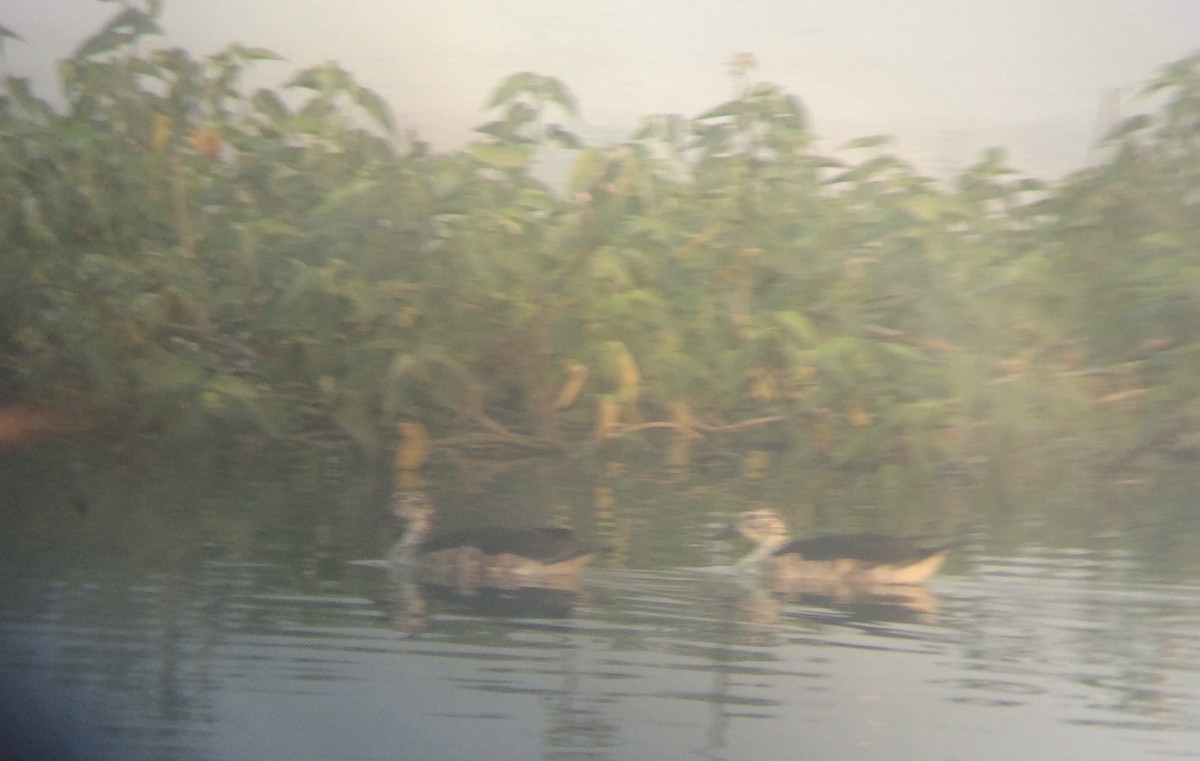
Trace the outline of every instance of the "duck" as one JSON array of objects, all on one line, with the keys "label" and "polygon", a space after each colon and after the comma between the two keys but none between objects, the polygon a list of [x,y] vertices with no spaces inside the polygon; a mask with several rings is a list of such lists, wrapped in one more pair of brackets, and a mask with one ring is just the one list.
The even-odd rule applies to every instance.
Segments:
[{"label": "duck", "polygon": [[776,510],[758,509],[737,514],[724,536],[739,535],[755,543],[757,547],[735,565],[738,569],[756,572],[773,582],[802,581],[839,583],[868,586],[885,585],[920,585],[939,570],[952,550],[960,545],[958,541],[926,546],[915,538],[875,533],[825,535],[790,541],[786,522]]},{"label": "duck", "polygon": [[412,570],[420,582],[461,590],[538,588],[547,589],[571,589],[577,585],[580,572],[591,562],[608,551],[607,547],[591,544],[580,539],[569,529],[557,527],[516,527],[493,525],[451,531],[433,535],[435,510],[426,493],[418,489],[400,489],[392,496],[390,511],[404,526],[402,537],[392,550],[392,558]]}]

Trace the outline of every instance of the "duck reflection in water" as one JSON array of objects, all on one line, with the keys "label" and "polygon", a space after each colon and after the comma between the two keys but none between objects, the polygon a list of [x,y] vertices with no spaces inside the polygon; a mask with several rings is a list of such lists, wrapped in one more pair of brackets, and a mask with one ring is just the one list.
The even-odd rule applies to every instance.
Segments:
[{"label": "duck reflection in water", "polygon": [[435,510],[426,492],[419,489],[401,489],[392,496],[390,510],[403,526],[403,535],[390,551],[389,560],[403,594],[409,598],[410,618],[425,618],[425,599],[438,599],[469,608],[472,612],[495,615],[531,617],[562,617],[569,614],[582,595],[581,570],[608,549],[579,539],[569,529],[553,527],[518,528],[493,525],[433,534]]},{"label": "duck reflection in water", "polygon": [[777,599],[843,609],[872,619],[906,617],[937,612],[936,597],[922,584],[939,569],[959,541],[926,546],[912,538],[870,533],[819,536],[807,539],[789,540],[786,522],[778,512],[766,508],[740,513],[721,535],[726,538],[739,535],[757,546],[734,567],[741,577]]}]

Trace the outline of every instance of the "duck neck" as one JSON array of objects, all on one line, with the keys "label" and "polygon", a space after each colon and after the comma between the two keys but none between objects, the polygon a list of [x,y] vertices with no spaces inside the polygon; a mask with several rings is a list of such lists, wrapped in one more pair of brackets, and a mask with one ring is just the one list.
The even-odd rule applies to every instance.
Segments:
[{"label": "duck neck", "polygon": [[397,545],[398,547],[410,550],[420,545],[424,539],[427,532],[424,527],[413,524],[409,526],[403,534]]},{"label": "duck neck", "polygon": [[398,545],[408,548],[414,548],[420,545],[428,536],[432,528],[433,517],[426,511],[415,511],[405,516],[405,523],[403,532]]},{"label": "duck neck", "polygon": [[766,542],[759,544],[748,554],[737,563],[738,568],[751,569],[759,565],[769,558],[782,543],[778,541]]},{"label": "duck neck", "polygon": [[389,560],[409,565],[416,557],[420,546],[426,538],[431,526],[428,520],[419,517],[412,520],[406,525],[400,538],[392,547],[389,552]]},{"label": "duck neck", "polygon": [[406,538],[402,538],[393,544],[388,553],[387,558],[390,563],[394,564],[409,565],[414,558],[416,545],[406,542]]}]

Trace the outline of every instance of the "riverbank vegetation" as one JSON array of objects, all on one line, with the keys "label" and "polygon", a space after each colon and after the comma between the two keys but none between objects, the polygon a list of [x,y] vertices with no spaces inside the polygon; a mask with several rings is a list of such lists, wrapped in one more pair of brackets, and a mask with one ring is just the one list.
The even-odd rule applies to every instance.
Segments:
[{"label": "riverbank vegetation", "polygon": [[[619,144],[587,145],[571,130],[580,109],[564,82],[523,72],[503,79],[487,104],[490,119],[462,151],[437,153],[394,121],[386,104],[335,63],[301,70],[277,88],[247,88],[245,76],[274,53],[238,44],[208,58],[156,44],[158,2],[127,6],[61,66],[62,105],[7,74],[0,92],[0,233],[5,275],[0,284],[0,394],[5,402],[55,411],[53,429],[101,432],[107,437],[269,441],[296,446],[338,438],[369,454],[389,453],[403,430],[402,455],[418,465],[427,452],[596,453],[613,460],[654,458],[673,467],[735,467],[738,472],[819,465],[894,478],[994,469],[1051,477],[1061,462],[1120,469],[1148,457],[1193,458],[1200,448],[1200,54],[1170,65],[1145,88],[1146,113],[1124,120],[1105,138],[1099,163],[1052,184],[1022,175],[994,148],[950,180],[932,180],[892,151],[884,137],[862,138],[834,157],[817,152],[811,119],[798,96],[754,78],[749,58],[733,63],[740,95],[695,117],[653,115]],[[550,187],[534,170],[550,148],[572,156],[565,188]],[[21,44],[13,31],[0,28],[0,43]]]}]

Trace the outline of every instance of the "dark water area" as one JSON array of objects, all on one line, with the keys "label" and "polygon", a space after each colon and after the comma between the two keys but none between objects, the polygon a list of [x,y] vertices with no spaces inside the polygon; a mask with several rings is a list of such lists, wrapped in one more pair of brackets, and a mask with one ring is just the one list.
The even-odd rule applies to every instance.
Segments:
[{"label": "dark water area", "polygon": [[[193,454],[118,457],[47,450],[0,455],[4,530],[0,542],[0,758],[346,759],[746,759],[808,756],[833,759],[1190,758],[1200,754],[1200,477],[1174,466],[1090,490],[1069,484],[1054,494],[1011,496],[984,482],[938,483],[910,496],[910,509],[878,507],[838,482],[686,479],[568,460],[521,464],[475,463],[428,477],[443,525],[566,523],[615,550],[586,570],[578,589],[466,597],[408,586],[385,560],[396,530],[380,516],[393,476],[334,451],[301,457]],[[714,526],[746,506],[772,506],[786,513],[797,531],[872,529],[962,535],[967,543],[925,587],[858,597],[818,588],[780,598],[720,569],[748,548],[711,539]]]}]

